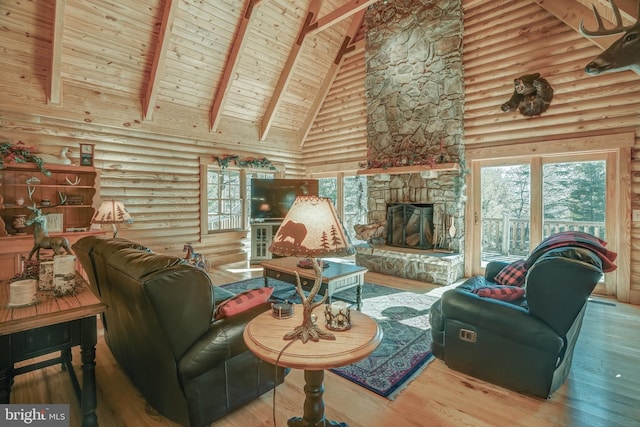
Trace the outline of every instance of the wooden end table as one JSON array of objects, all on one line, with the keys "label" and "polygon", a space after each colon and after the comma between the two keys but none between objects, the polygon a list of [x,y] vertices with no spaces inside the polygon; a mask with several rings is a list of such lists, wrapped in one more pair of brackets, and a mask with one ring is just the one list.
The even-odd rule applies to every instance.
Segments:
[{"label": "wooden end table", "polygon": [[[368,269],[360,266],[332,261],[327,261],[329,266],[323,270],[323,275],[322,284],[318,295],[324,295],[327,291],[328,301],[330,304],[335,293],[344,290],[357,286],[356,293],[356,307],[358,311],[362,308],[362,287],[364,283],[364,276]],[[264,282],[268,287],[268,279],[272,278],[296,285],[296,271],[300,277],[302,288],[307,291],[311,289],[314,283],[315,277],[315,270],[297,267],[297,263],[305,258],[287,257],[284,258],[278,258],[262,262]]]},{"label": "wooden end table", "polygon": [[[284,335],[292,330],[302,322],[302,305],[294,305],[294,316],[288,319],[277,319],[268,311],[256,317],[247,324],[243,336],[248,348],[259,358],[275,365],[277,359],[279,366],[305,370],[305,398],[302,417],[295,417],[288,420],[288,427],[348,426],[344,423],[326,420],[324,415],[323,386],[324,370],[347,365],[363,359],[373,352],[382,340],[383,333],[377,322],[368,316],[356,311],[351,311],[351,320],[352,326],[349,330],[340,332],[330,331],[336,336],[336,340],[321,340],[317,342],[309,341],[303,344],[299,339],[293,342],[282,339]],[[324,330],[324,305],[315,308],[320,328]]]},{"label": "wooden end table", "polygon": [[[43,292],[38,292],[38,302],[31,306],[8,308],[9,296],[9,287],[7,281],[0,282],[0,403],[9,405],[11,388],[14,376],[59,363],[68,371],[75,391],[81,404],[83,427],[99,426],[95,411],[97,403],[95,376],[95,347],[97,343],[97,315],[105,310],[106,306],[93,293],[78,273],[75,278],[80,282],[81,286],[76,294],[59,297],[52,297]],[[80,387],[71,361],[71,348],[78,345],[81,347],[82,388]],[[60,357],[55,358],[14,369],[14,363],[52,353],[60,350]]]}]

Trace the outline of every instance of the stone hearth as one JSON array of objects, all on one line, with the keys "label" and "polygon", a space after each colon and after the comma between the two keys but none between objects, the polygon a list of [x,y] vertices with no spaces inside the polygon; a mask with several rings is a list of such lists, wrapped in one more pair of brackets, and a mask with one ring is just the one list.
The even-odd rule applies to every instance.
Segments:
[{"label": "stone hearth", "polygon": [[449,285],[454,283],[463,276],[464,258],[461,254],[450,254],[427,251],[384,246],[358,245],[356,249],[356,264],[367,268],[373,272],[443,285]]}]

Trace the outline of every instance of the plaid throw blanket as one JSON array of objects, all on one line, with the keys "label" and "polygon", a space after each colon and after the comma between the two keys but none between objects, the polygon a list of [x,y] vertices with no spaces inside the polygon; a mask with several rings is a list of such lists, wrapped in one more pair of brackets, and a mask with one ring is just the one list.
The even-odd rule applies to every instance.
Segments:
[{"label": "plaid throw blanket", "polygon": [[606,242],[590,234],[576,231],[565,231],[550,236],[542,241],[534,250],[526,261],[524,266],[528,269],[542,254],[551,249],[570,246],[579,247],[591,250],[601,259],[604,273],[614,271],[617,267],[614,262],[617,256],[616,252],[606,249]]}]

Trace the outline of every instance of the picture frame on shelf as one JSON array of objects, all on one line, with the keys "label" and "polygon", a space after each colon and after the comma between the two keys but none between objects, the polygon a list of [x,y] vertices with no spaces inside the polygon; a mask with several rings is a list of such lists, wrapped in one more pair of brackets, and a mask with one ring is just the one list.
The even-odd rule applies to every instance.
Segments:
[{"label": "picture frame on shelf", "polygon": [[47,229],[49,233],[59,233],[63,232],[63,213],[50,213],[45,215],[47,219]]},{"label": "picture frame on shelf", "polygon": [[80,143],[80,166],[94,166],[94,154],[95,144]]}]

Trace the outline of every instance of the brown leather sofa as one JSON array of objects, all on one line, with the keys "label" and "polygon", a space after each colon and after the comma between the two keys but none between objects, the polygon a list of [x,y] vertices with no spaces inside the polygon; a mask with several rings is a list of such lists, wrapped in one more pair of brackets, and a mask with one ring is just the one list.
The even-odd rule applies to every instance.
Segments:
[{"label": "brown leather sofa", "polygon": [[216,303],[233,295],[220,288],[212,286],[209,276],[203,271],[186,263],[182,258],[155,254],[138,244],[122,239],[112,239],[99,236],[87,236],[73,244],[73,250],[86,272],[91,286],[108,307],[103,316],[105,340],[118,363],[149,404],[164,416],[183,425],[204,426],[261,395],[283,381],[285,370],[259,360],[245,346],[242,335],[247,322],[270,307],[267,303],[225,319],[212,321]]}]

